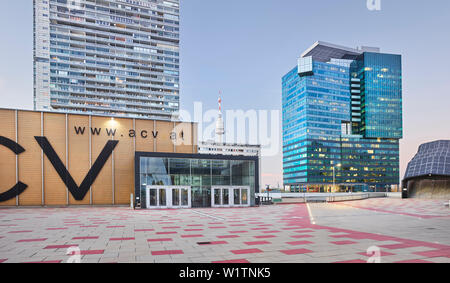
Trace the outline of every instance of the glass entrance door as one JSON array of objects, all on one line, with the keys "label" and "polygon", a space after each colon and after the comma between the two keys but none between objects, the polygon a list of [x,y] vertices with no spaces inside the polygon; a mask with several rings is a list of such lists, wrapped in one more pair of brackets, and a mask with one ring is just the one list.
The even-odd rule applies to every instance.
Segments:
[{"label": "glass entrance door", "polygon": [[165,186],[148,186],[147,188],[146,197],[147,201],[146,202],[148,209],[174,208],[191,208],[191,187]]},{"label": "glass entrance door", "polygon": [[250,192],[250,187],[229,187],[223,186],[225,187],[213,187],[212,190],[211,199],[212,207],[235,207],[250,206],[250,198],[249,200]]},{"label": "glass entrance door", "polygon": [[212,188],[212,207],[229,207],[230,205],[230,199],[229,197],[230,193],[230,189],[228,188]]},{"label": "glass entrance door", "polygon": [[170,187],[172,199],[171,208],[190,208],[191,206],[191,189],[186,187],[172,187],[171,189]]},{"label": "glass entrance door", "polygon": [[236,187],[234,188],[233,189],[233,206],[241,207],[250,206],[250,188],[248,187]]}]

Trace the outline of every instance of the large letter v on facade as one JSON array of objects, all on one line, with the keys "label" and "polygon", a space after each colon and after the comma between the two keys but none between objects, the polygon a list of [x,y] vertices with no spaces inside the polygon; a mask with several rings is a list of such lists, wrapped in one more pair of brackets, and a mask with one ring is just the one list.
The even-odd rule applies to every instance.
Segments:
[{"label": "large letter v on facade", "polygon": [[118,141],[108,141],[100,154],[95,162],[82,182],[80,186],[78,186],[59,157],[46,137],[34,137],[51,163],[66,186],[74,198],[79,201],[83,200],[92,185],[95,181],[102,169],[114,150],[118,143]]}]

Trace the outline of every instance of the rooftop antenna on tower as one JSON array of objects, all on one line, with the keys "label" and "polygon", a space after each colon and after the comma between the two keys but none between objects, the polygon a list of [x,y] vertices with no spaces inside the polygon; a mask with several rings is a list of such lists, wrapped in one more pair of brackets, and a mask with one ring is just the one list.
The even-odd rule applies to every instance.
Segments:
[{"label": "rooftop antenna on tower", "polygon": [[225,133],[224,126],[224,124],[222,114],[222,101],[221,97],[222,93],[223,92],[219,91],[219,97],[218,101],[219,111],[218,118],[216,124],[216,142],[222,144],[223,144],[223,137]]}]

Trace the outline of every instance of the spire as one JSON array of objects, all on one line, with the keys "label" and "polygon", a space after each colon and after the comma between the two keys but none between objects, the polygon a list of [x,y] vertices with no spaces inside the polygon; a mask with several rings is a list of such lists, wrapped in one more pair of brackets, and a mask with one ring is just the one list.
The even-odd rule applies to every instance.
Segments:
[{"label": "spire", "polygon": [[223,137],[225,132],[224,128],[224,124],[222,116],[222,106],[221,91],[219,91],[219,97],[218,101],[219,111],[218,118],[216,124],[216,142],[222,144],[223,142]]}]

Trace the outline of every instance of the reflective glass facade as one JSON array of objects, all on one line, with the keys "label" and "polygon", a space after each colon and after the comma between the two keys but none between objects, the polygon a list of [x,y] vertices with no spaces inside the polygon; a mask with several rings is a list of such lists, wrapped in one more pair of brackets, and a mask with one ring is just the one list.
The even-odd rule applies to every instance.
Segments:
[{"label": "reflective glass facade", "polygon": [[363,53],[351,66],[352,78],[359,79],[360,83],[361,106],[360,115],[361,120],[358,133],[367,138],[385,138],[400,139],[403,137],[402,114],[402,79],[401,56],[397,55],[373,53]]},{"label": "reflective glass facade", "polygon": [[[283,130],[283,162],[284,184],[291,187],[291,191],[329,191],[333,188],[364,190],[382,189],[399,184],[399,140],[402,136],[402,104],[401,75],[401,57],[397,55],[361,52],[361,55],[351,59],[329,58],[325,61],[316,59],[313,50],[310,58],[299,59],[299,64],[282,78]],[[312,60],[312,69],[307,65]],[[338,184],[335,188],[332,183]]]},{"label": "reflective glass facade", "polygon": [[157,154],[147,153],[136,153],[137,162],[136,166],[138,182],[136,196],[140,195],[142,205],[146,203],[146,196],[145,191],[147,186],[189,186],[191,189],[192,207],[211,207],[211,199],[212,187],[224,187],[241,186],[250,187],[250,199],[251,205],[255,205],[255,192],[259,193],[258,157],[244,157],[212,155],[196,155],[188,156],[184,155],[161,157],[162,154]]},{"label": "reflective glass facade", "polygon": [[169,119],[173,113],[179,111],[179,0],[116,0],[112,1],[98,0],[34,0],[34,110],[73,112],[81,112],[121,116]]}]

